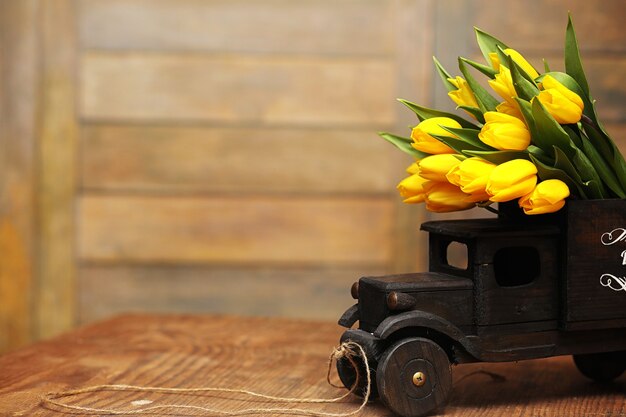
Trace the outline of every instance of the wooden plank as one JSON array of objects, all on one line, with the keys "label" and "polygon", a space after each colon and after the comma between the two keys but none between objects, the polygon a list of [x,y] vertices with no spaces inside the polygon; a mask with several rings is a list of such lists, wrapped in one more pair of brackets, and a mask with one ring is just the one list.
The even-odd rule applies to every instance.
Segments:
[{"label": "wooden plank", "polygon": [[608,133],[616,144],[617,144],[621,151],[622,155],[626,155],[626,123],[619,124],[607,124],[605,127]]},{"label": "wooden plank", "polygon": [[37,21],[37,5],[35,1],[1,1],[0,6],[0,50],[2,54],[0,61],[0,252],[2,256],[0,263],[0,353],[23,345],[32,339],[32,291],[36,280],[34,267],[36,258],[34,238],[35,228],[34,220],[36,187],[35,171],[35,120],[37,108],[36,82],[38,75],[37,43],[39,36]]},{"label": "wooden plank", "polygon": [[571,231],[567,234],[566,299],[564,318],[566,322],[579,321],[597,321],[595,328],[607,327],[611,324],[602,322],[616,319],[626,319],[626,310],[624,306],[624,293],[626,286],[624,282],[624,257],[626,253],[626,243],[619,236],[626,224],[626,201],[615,199],[602,201],[579,201],[569,203],[567,209],[567,230]]},{"label": "wooden plank", "polygon": [[266,267],[262,268],[167,266],[107,266],[87,265],[80,269],[78,306],[80,323],[84,323],[124,312],[156,312],[211,313],[265,316],[284,316],[314,319],[337,320],[346,309],[355,302],[350,295],[350,285],[364,275],[383,275],[386,271],[377,267],[344,268],[333,266],[310,268],[284,268]]},{"label": "wooden plank", "polygon": [[[480,57],[477,61],[482,62],[482,56],[475,46],[476,41],[473,30],[473,22],[469,21],[474,5],[473,0],[440,0],[435,3],[433,23],[436,34],[434,38],[434,50],[433,54],[442,65],[452,76],[461,75],[458,66],[458,56],[470,57],[475,50]],[[456,109],[456,104],[448,96],[448,91],[437,72],[433,60],[428,60],[425,70],[430,76],[429,82],[433,85],[432,101],[434,108],[458,114],[472,120],[465,111]],[[474,77],[480,80],[483,75]]]},{"label": "wooden plank", "polygon": [[339,199],[324,197],[301,197],[297,198],[252,196],[230,197],[150,197],[95,195],[86,195],[80,199],[78,240],[80,258],[87,261],[180,263],[185,262],[240,263],[318,264],[328,262],[350,264],[379,265],[388,262],[391,256],[390,238],[392,219],[392,204],[383,198],[353,197]]},{"label": "wooden plank", "polygon": [[145,126],[88,124],[82,130],[81,176],[83,189],[115,191],[220,192],[257,193],[264,192],[319,193],[388,193],[394,186],[390,154],[396,151],[370,130],[316,129],[215,128],[207,127]]},{"label": "wooden plank", "polygon": [[[89,387],[98,384],[119,384],[187,388],[214,386],[251,390],[265,394],[301,398],[333,398],[346,392],[329,386],[325,379],[327,358],[343,330],[334,323],[288,319],[240,318],[225,316],[157,315],[127,315],[86,327],[48,342],[29,347],[0,358],[0,387],[0,408],[9,415],[21,414],[36,417],[57,417],[61,411],[41,404],[41,398],[45,393]],[[624,392],[626,388],[626,375],[619,378],[608,387],[604,384],[592,384],[576,371],[569,356],[545,359],[495,364],[480,363],[464,364],[453,368],[453,391],[443,415],[456,417],[495,416],[536,417],[624,416]],[[64,398],[63,402],[90,407],[129,409],[134,401],[148,400],[152,406],[169,403],[203,406],[227,410],[256,407],[279,407],[283,405],[227,395],[175,395],[160,393],[101,391],[80,397]],[[317,405],[314,410],[336,413],[354,412],[360,403],[358,397],[350,396],[337,404]],[[380,401],[372,401],[358,415],[365,417],[392,415]],[[298,408],[314,408],[309,404],[298,404]]]},{"label": "wooden plank", "polygon": [[74,4],[72,0],[42,2],[42,67],[40,135],[39,139],[40,153],[38,176],[40,187],[38,198],[39,211],[38,222],[40,228],[38,238],[40,262],[36,302],[38,318],[37,332],[39,337],[48,337],[71,328],[74,322],[75,286],[74,246],[75,242],[74,215],[77,145],[77,119],[75,107],[75,83],[76,53],[74,25]]},{"label": "wooden plank", "polygon": [[255,0],[220,0],[207,2],[202,0],[112,0],[104,2],[95,0],[81,0],[79,4],[79,28],[82,47],[89,49],[132,50],[180,50],[193,51],[360,55],[387,55],[393,50],[392,32],[386,24],[379,24],[390,20],[390,1],[365,0],[345,0],[338,2],[331,0],[304,1],[272,0],[260,2]]},{"label": "wooden plank", "polygon": [[[433,49],[433,44],[435,36],[433,23],[434,1],[402,0],[395,2],[395,12],[396,60],[398,64],[396,68],[397,81],[395,95],[428,106],[432,106],[432,78],[431,74]],[[393,272],[409,272],[424,271],[428,270],[427,257],[427,245],[426,234],[419,232],[419,225],[428,218],[424,206],[406,205],[394,189],[390,189],[393,194],[394,211]],[[410,134],[408,126],[416,125],[418,121],[413,113],[402,105],[398,104],[394,106],[397,121],[393,133],[408,137]],[[408,175],[405,171],[413,160],[403,153],[396,151],[392,161],[395,167],[392,172],[395,177],[396,184]]]},{"label": "wooden plank", "polygon": [[393,123],[393,106],[394,64],[384,59],[366,58],[360,59],[225,55],[193,55],[122,53],[86,53],[82,59],[80,94],[82,116],[89,120],[172,121],[203,121],[233,123],[259,123],[289,125],[361,125],[378,126]]},{"label": "wooden plank", "polygon": [[565,30],[567,23],[567,12],[571,11],[580,46],[584,50],[619,52],[626,52],[626,33],[621,29],[626,18],[626,11],[622,0],[605,0],[600,3],[582,0],[537,0],[507,3],[506,7],[496,7],[488,0],[476,0],[473,4],[465,24],[470,28],[474,25],[494,35],[518,51],[527,50],[556,51],[561,52],[563,48]]}]

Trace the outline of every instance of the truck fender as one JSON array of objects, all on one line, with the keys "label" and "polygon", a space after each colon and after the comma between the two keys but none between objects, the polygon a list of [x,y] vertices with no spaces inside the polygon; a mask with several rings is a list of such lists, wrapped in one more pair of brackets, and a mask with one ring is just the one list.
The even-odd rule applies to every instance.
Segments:
[{"label": "truck fender", "polygon": [[386,339],[394,333],[405,328],[420,328],[431,329],[450,338],[453,341],[458,343],[471,355],[476,356],[476,352],[473,345],[463,332],[458,327],[441,317],[427,312],[416,310],[411,311],[388,317],[381,322],[373,334],[380,339]]},{"label": "truck fender", "polygon": [[358,304],[355,304],[343,313],[338,322],[338,324],[344,327],[349,329],[353,326],[355,322],[359,320],[359,313]]}]

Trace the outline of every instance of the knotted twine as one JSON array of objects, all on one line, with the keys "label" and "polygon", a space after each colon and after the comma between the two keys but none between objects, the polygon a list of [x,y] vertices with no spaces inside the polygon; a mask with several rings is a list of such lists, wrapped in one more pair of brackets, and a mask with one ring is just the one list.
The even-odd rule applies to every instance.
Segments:
[{"label": "knotted twine", "polygon": [[[356,343],[350,341],[343,343],[330,354],[328,362],[327,381],[333,387],[344,388],[331,382],[331,370],[335,362],[343,358],[347,359],[356,373],[355,381],[351,388],[343,395],[332,399],[314,398],[307,399],[273,396],[242,389],[235,389],[215,387],[183,388],[149,387],[131,385],[115,384],[96,385],[79,389],[45,393],[41,399],[41,405],[51,405],[60,409],[92,414],[121,415],[135,415],[152,413],[158,410],[182,411],[182,410],[203,412],[210,415],[231,416],[238,416],[254,414],[278,414],[303,415],[321,417],[344,417],[356,414],[363,410],[369,399],[371,392],[371,379],[370,366],[363,347]],[[362,402],[358,408],[350,412],[336,413],[324,412],[299,408],[276,407],[270,408],[250,408],[232,411],[201,406],[174,404],[155,405],[142,408],[129,409],[95,408],[68,404],[58,400],[82,394],[106,391],[145,392],[167,393],[173,394],[209,392],[242,394],[275,402],[288,403],[311,404],[336,403],[343,400],[355,391],[361,378],[360,368],[355,360],[356,357],[362,357],[365,367],[366,387]]]}]

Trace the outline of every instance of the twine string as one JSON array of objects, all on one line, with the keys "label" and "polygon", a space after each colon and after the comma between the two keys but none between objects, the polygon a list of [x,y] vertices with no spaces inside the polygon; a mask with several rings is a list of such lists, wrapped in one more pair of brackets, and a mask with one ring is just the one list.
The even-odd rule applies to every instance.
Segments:
[{"label": "twine string", "polygon": [[[355,381],[349,391],[338,397],[328,399],[320,398],[305,398],[283,397],[268,395],[248,390],[214,387],[184,388],[149,387],[119,384],[108,384],[91,386],[79,389],[45,393],[41,399],[41,404],[53,406],[65,410],[78,411],[91,414],[130,415],[148,414],[158,410],[180,410],[198,411],[213,415],[230,416],[240,416],[254,414],[278,414],[303,415],[321,417],[346,417],[359,413],[367,405],[371,392],[371,377],[370,366],[365,352],[362,346],[352,341],[343,343],[330,354],[328,362],[327,381],[331,386],[338,388],[344,388],[331,381],[331,371],[334,363],[343,358],[347,359],[356,374]],[[366,387],[362,402],[358,408],[349,412],[335,413],[318,411],[301,408],[274,407],[270,408],[249,408],[231,411],[201,406],[177,404],[154,405],[142,408],[128,409],[98,408],[86,407],[64,403],[60,399],[88,393],[104,391],[147,392],[173,394],[211,392],[240,394],[275,402],[286,403],[315,404],[335,403],[343,400],[355,391],[362,377],[360,368],[356,361],[356,357],[361,357],[365,365]]]}]

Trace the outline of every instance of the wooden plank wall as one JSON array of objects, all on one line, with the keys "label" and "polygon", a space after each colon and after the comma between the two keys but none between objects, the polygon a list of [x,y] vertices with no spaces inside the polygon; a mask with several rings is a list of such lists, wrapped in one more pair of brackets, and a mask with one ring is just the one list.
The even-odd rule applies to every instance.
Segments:
[{"label": "wooden plank wall", "polygon": [[[30,29],[37,21],[37,6],[34,1],[9,2],[4,0],[0,5],[0,50],[2,55],[0,61],[0,276],[0,351],[29,342],[33,335],[32,299],[36,284],[34,266],[36,262],[36,252],[34,239],[36,204],[35,197],[36,183],[35,179],[37,79],[38,58],[36,33]],[[19,66],[11,64],[19,61]]]},{"label": "wooden plank wall", "polygon": [[[590,82],[603,119],[626,152],[626,44],[621,26],[626,14],[622,1],[518,0],[497,8],[487,0],[65,0],[0,1],[1,10],[2,172],[0,203],[0,246],[5,258],[0,264],[0,351],[122,310],[177,311],[275,315],[335,319],[350,302],[348,285],[361,275],[425,269],[425,239],[415,230],[428,216],[416,206],[402,206],[394,189],[409,161],[375,136],[378,129],[406,133],[415,120],[394,98],[401,97],[428,105],[453,109],[431,67],[433,54],[454,74],[458,55],[480,58],[471,32],[474,24],[500,37],[540,67],[543,56],[558,70],[568,9],[574,17]],[[461,216],[482,216],[480,211]]]},{"label": "wooden plank wall", "polygon": [[[407,233],[398,226],[397,213],[405,213],[396,200],[394,188],[409,161],[395,164],[403,159],[374,135],[377,130],[395,129],[402,119],[395,99],[399,91],[427,85],[428,77],[406,71],[401,62],[416,68],[433,53],[430,45],[404,45],[405,37],[417,38],[416,21],[426,23],[431,1],[320,0],[295,2],[288,0],[169,1],[127,0],[103,1],[85,0],[78,2],[79,63],[79,111],[82,123],[79,164],[80,192],[78,200],[78,318],[82,323],[122,310],[193,311],[297,316],[334,319],[350,304],[349,285],[363,274],[378,274],[402,267],[416,269],[424,257],[405,247]],[[394,254],[405,252],[404,260]]]}]

